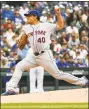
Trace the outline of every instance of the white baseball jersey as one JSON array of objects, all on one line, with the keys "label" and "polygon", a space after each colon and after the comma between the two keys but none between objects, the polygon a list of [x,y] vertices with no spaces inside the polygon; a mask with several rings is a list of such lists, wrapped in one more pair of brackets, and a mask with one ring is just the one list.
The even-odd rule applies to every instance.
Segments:
[{"label": "white baseball jersey", "polygon": [[54,32],[56,28],[56,24],[46,23],[48,22],[44,23],[40,23],[36,25],[32,25],[28,24],[23,27],[22,32],[21,34],[25,33],[27,35],[31,34],[32,35],[28,38],[28,42],[29,41],[31,46],[33,50],[33,52],[37,52],[45,50],[50,48],[50,44],[49,46],[50,42],[50,36],[53,32],[54,34]]}]

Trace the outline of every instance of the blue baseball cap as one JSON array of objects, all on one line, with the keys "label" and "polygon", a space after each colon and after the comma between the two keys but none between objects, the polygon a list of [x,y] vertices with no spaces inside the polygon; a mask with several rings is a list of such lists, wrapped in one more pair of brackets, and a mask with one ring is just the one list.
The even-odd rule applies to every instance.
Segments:
[{"label": "blue baseball cap", "polygon": [[35,10],[31,10],[29,11],[25,14],[23,15],[27,16],[31,15],[35,15],[39,17],[40,17],[39,12]]}]

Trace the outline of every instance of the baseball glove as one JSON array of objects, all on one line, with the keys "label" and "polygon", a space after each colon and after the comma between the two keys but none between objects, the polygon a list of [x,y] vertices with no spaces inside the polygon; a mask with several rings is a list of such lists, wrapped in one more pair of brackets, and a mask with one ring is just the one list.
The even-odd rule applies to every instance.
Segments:
[{"label": "baseball glove", "polygon": [[21,50],[23,50],[24,47],[27,42],[27,40],[28,36],[25,34],[23,34],[19,40],[18,43],[18,48]]}]

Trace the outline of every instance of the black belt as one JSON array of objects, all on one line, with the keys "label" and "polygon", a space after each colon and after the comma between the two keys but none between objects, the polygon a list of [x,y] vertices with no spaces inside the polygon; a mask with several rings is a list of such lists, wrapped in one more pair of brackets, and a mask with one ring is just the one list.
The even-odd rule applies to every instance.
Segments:
[{"label": "black belt", "polygon": [[37,56],[45,52],[43,51],[39,52],[35,52],[34,55]]}]

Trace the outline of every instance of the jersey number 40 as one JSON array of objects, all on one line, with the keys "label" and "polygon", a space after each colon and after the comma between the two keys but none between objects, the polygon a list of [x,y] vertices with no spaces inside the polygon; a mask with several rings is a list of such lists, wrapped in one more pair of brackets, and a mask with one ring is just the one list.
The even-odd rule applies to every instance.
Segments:
[{"label": "jersey number 40", "polygon": [[45,37],[42,37],[38,39],[38,42],[41,43],[45,43]]}]

